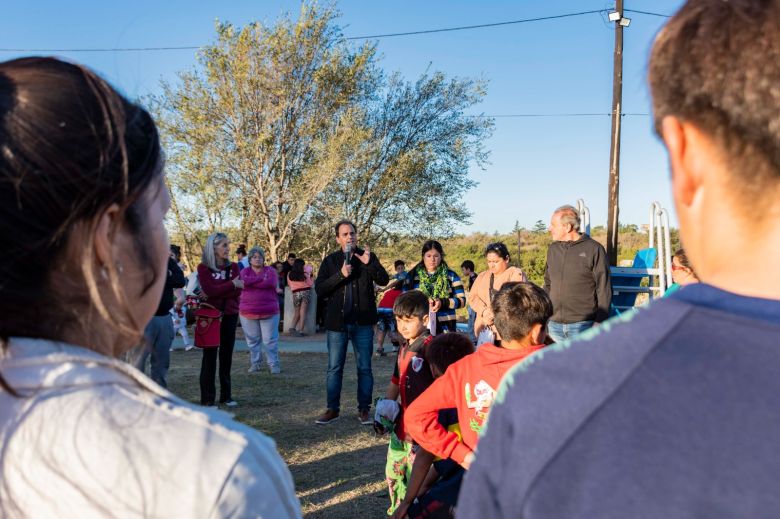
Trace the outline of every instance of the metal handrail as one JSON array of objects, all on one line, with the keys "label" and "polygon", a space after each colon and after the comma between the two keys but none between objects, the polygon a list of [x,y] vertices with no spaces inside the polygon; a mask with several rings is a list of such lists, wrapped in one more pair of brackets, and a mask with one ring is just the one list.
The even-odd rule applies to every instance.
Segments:
[{"label": "metal handrail", "polygon": [[577,199],[577,208],[580,218],[580,225],[579,232],[586,235],[590,236],[591,231],[590,216],[590,212],[589,208],[585,205],[584,199]]}]

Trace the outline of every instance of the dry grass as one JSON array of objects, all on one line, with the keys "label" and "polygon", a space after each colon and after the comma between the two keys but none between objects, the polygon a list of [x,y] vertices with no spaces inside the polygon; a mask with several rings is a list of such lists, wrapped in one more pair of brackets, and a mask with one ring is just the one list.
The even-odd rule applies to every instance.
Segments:
[{"label": "dry grass", "polygon": [[[327,355],[320,353],[288,353],[281,356],[282,374],[273,376],[267,373],[247,374],[248,353],[240,352],[234,354],[233,375],[233,397],[240,405],[233,409],[236,419],[261,431],[275,439],[282,456],[289,465],[305,518],[385,518],[389,502],[384,483],[384,467],[387,438],[376,438],[371,427],[361,425],[357,419],[356,404],[356,370],[353,356],[349,356],[345,369],[340,420],[327,426],[317,426],[312,421],[325,409],[325,378]],[[172,353],[169,383],[171,391],[190,401],[199,402],[198,379],[201,355],[197,351]],[[373,362],[376,395],[383,395],[392,370],[393,357],[375,358]]]}]

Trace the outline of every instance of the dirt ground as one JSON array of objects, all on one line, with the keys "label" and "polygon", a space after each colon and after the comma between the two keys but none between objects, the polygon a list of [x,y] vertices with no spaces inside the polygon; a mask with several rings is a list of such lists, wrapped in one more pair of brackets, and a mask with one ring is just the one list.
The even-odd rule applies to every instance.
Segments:
[{"label": "dirt ground", "polygon": [[[240,405],[232,410],[236,419],[261,431],[274,439],[282,456],[289,465],[305,518],[385,518],[389,502],[384,482],[384,469],[387,438],[377,438],[371,427],[361,425],[357,418],[355,357],[349,356],[345,367],[340,420],[326,426],[315,425],[314,420],[325,408],[325,379],[327,356],[321,353],[287,353],[281,355],[282,374],[272,375],[267,372],[248,374],[248,352],[236,352],[233,364],[233,397]],[[201,355],[197,349],[189,352],[172,352],[169,376],[170,391],[192,402],[199,402],[199,374]],[[383,395],[392,371],[394,357],[373,358],[374,396]]]}]

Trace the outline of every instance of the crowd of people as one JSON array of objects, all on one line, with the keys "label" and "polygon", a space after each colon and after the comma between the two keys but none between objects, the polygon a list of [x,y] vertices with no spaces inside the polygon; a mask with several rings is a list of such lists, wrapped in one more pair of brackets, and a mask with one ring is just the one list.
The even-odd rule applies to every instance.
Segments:
[{"label": "crowd of people", "polygon": [[[684,247],[672,259],[675,290],[644,308],[610,318],[612,288],[604,249],[580,231],[577,210],[565,205],[553,211],[543,288],[527,281],[501,242],[485,247],[486,272],[476,273],[473,261],[460,264],[467,287],[447,264],[441,243],[427,240],[413,269],[396,261],[394,280],[348,219],[332,228],[338,249],[324,258],[315,276],[294,256],[282,265],[266,265],[262,248],[240,248],[239,262],[230,261],[230,238],[221,232],[208,236],[196,274],[186,285],[196,319],[193,342],[202,349],[200,406],[166,391],[170,345],[187,305],[179,250],[170,248],[163,220],[170,205],[159,136],[151,115],[85,67],[52,58],[23,58],[0,63],[0,245],[6,253],[0,265],[0,500],[3,515],[17,517],[121,516],[302,517],[292,478],[271,439],[211,406],[234,406],[230,374],[238,320],[250,346],[250,371],[280,372],[278,349],[281,286],[292,290],[295,319],[287,332],[302,335],[312,287],[322,299],[327,342],[326,409],[315,421],[324,426],[339,418],[347,344],[351,341],[357,362],[357,418],[389,438],[386,471],[391,517],[768,517],[777,512],[780,460],[774,455],[780,419],[773,397],[779,390],[780,276],[772,260],[780,254],[780,92],[780,4],[774,0],[688,0],[656,38],[649,65],[655,124],[669,156],[672,188]],[[382,398],[374,399],[374,327],[381,316],[381,329],[400,346]],[[468,307],[469,333],[457,333],[456,310]],[[377,310],[376,286],[396,290]],[[151,379],[142,374],[147,359],[151,359]]]}]

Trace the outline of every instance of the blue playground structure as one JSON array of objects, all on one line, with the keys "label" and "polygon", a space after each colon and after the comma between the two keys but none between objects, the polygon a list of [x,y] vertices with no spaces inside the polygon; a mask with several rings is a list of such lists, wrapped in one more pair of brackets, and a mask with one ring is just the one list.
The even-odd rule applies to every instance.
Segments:
[{"label": "blue playground structure", "polygon": [[[658,202],[654,202],[650,209],[650,222],[648,230],[648,248],[638,251],[631,267],[610,267],[613,294],[611,315],[618,315],[622,312],[637,305],[638,294],[647,293],[651,300],[663,296],[665,292],[672,284],[671,267],[671,246],[669,220],[668,212]],[[580,232],[590,235],[590,213],[582,198],[576,202],[581,221]]]}]

